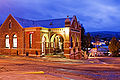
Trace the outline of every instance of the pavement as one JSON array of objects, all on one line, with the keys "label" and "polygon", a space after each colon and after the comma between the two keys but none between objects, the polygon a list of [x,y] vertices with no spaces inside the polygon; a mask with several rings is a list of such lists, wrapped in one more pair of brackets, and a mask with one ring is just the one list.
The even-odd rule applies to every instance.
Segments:
[{"label": "pavement", "polygon": [[[88,59],[80,59],[82,60],[78,59],[69,59],[62,57],[64,56],[58,55],[47,55],[42,57],[39,55],[31,54],[30,53],[28,57],[24,54],[25,55],[16,56],[15,54],[15,57],[17,57],[21,59],[34,60],[35,62],[35,60],[39,61],[43,61],[54,62],[64,62],[69,63],[67,62],[71,63],[69,62],[74,63],[80,63],[84,64],[82,63],[86,64],[90,64],[93,63],[91,64],[96,63],[94,64],[98,63],[96,64],[100,63],[101,65],[101,61],[103,64],[103,61],[99,60],[99,58],[107,58],[105,57],[88,57]],[[5,56],[10,56],[14,58],[14,56],[8,55],[2,55]]]},{"label": "pavement", "polygon": [[120,80],[120,58],[118,57],[90,57],[86,60],[76,60],[63,58],[47,57],[38,57],[29,56],[31,57],[22,56],[18,56],[4,55],[0,55],[0,80]]},{"label": "pavement", "polygon": [[[12,58],[12,59],[16,59],[17,58],[17,59],[23,59],[23,60],[42,61],[43,62],[43,61],[46,61],[46,62],[58,62],[58,63],[66,63],[66,64],[68,63],[69,64],[71,63],[72,64],[72,63],[78,63],[78,64],[102,64],[103,63],[103,61],[99,60],[100,58],[103,58],[103,57],[89,57],[88,59],[76,60],[76,59],[67,59],[67,58],[60,58],[60,57],[50,57],[50,56],[40,57],[40,56],[29,56],[28,58],[27,56],[12,56],[12,55],[0,55],[0,58]],[[105,62],[104,63],[105,63]]]}]

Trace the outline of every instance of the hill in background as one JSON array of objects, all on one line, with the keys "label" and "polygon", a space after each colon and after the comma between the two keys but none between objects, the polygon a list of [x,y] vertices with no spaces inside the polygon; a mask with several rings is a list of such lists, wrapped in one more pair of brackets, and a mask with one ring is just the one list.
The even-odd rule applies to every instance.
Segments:
[{"label": "hill in background", "polygon": [[108,31],[99,31],[97,32],[89,32],[92,37],[95,38],[93,37],[98,36],[100,40],[103,39],[104,40],[105,39],[109,41],[113,38],[111,37],[117,37],[115,38],[120,39],[120,32],[116,32]]}]

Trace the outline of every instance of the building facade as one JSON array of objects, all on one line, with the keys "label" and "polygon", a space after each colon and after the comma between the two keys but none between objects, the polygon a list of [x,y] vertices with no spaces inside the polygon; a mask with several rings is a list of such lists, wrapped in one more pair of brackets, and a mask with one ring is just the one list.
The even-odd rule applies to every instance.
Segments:
[{"label": "building facade", "polygon": [[71,18],[63,18],[59,19],[41,20],[37,20],[37,21],[25,19],[20,18],[16,17],[14,17],[10,14],[1,26],[0,29],[0,53],[2,54],[19,55],[32,54],[41,55],[54,54],[63,53],[66,58],[78,59],[80,58],[81,44],[81,26],[79,22],[77,20],[76,16],[74,16]]}]

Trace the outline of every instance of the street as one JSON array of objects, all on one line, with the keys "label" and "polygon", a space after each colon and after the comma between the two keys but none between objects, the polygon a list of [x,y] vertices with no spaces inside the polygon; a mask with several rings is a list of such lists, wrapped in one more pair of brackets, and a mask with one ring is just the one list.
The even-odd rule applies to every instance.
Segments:
[{"label": "street", "polygon": [[87,60],[83,60],[59,61],[51,61],[39,58],[19,57],[21,56],[0,56],[0,80],[120,80],[120,58],[105,57],[95,58],[91,58]]}]

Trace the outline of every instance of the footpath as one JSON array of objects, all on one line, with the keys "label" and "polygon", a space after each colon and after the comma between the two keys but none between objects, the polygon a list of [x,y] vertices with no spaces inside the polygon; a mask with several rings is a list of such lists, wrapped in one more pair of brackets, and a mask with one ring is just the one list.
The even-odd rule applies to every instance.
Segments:
[{"label": "footpath", "polygon": [[5,55],[0,55],[0,59],[1,58],[5,59],[3,58],[8,59],[14,59],[18,60],[16,59],[21,60],[28,60],[37,61],[44,62],[42,61],[49,62],[54,62],[67,63],[65,64],[69,63],[73,64],[71,63],[84,64],[102,64],[102,62],[96,58],[89,58],[85,60],[85,59],[80,60],[70,59],[63,58],[57,57],[47,57],[49,56],[42,57],[36,56],[38,57],[28,56],[30,57],[24,56],[19,56]]}]

